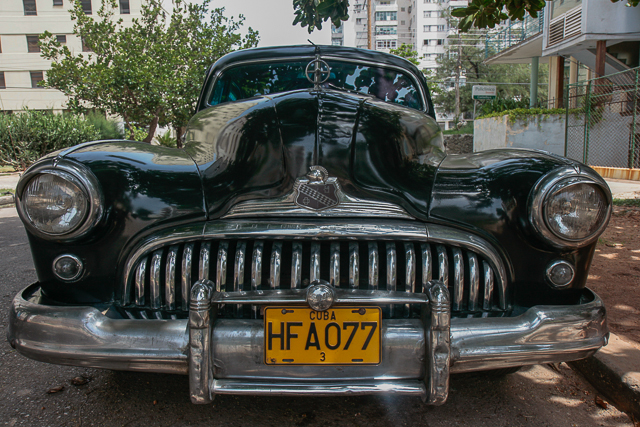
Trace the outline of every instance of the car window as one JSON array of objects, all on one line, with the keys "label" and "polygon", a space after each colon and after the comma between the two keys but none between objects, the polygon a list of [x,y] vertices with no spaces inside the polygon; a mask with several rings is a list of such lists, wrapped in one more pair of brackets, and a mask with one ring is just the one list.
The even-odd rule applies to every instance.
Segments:
[{"label": "car window", "polygon": [[[226,70],[216,81],[208,103],[212,105],[259,96],[301,89],[309,89],[314,86],[305,76],[305,71],[308,61],[265,63],[236,66]],[[327,61],[331,69],[328,80],[321,85],[327,89],[347,90],[367,95],[372,95],[383,101],[398,104],[422,111],[423,104],[418,90],[410,77],[404,73],[391,69],[384,68],[339,61]]]}]

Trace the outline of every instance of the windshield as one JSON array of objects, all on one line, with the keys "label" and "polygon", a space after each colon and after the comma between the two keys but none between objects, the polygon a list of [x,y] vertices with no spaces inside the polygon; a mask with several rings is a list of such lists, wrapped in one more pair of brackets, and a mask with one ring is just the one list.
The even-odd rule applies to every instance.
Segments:
[{"label": "windshield", "polygon": [[[298,61],[294,62],[284,62],[243,65],[228,69],[217,79],[208,103],[212,105],[264,95],[301,89],[310,89],[314,86],[305,76],[305,71],[308,61]],[[419,110],[424,109],[420,94],[411,78],[402,72],[390,69],[337,61],[327,61],[331,69],[329,79],[320,86],[327,89],[338,89],[351,91],[366,95],[371,95],[383,101],[397,104]]]}]

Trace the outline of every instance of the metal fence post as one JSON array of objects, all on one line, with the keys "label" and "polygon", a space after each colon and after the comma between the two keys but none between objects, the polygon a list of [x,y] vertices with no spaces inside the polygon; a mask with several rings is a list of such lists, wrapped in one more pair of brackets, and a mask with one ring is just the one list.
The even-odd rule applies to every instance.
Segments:
[{"label": "metal fence post", "polygon": [[591,100],[590,102],[592,84],[593,80],[590,80],[587,85],[586,92],[585,107],[585,124],[584,133],[583,156],[583,163],[587,164],[589,145],[589,136],[590,120]]},{"label": "metal fence post", "polygon": [[567,157],[568,155],[568,138],[569,116],[569,109],[568,94],[570,90],[571,86],[572,85],[567,85],[567,92],[565,105],[566,109],[565,118],[565,139],[564,156]]},{"label": "metal fence post", "polygon": [[633,106],[633,116],[631,128],[631,144],[630,157],[628,167],[633,169],[635,166],[635,161],[636,129],[637,106],[638,94],[638,70],[636,70],[635,75],[635,84],[633,94],[634,101]]}]

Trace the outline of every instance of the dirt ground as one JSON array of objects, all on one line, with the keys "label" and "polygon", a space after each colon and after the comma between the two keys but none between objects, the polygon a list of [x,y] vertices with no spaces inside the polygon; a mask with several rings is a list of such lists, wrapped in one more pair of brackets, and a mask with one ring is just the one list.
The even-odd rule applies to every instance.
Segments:
[{"label": "dirt ground", "polygon": [[610,330],[617,335],[626,340],[640,343],[640,207],[620,207],[614,206],[610,222],[606,230],[599,240],[593,262],[589,274],[587,286],[594,290],[603,300],[607,309],[607,314]]}]

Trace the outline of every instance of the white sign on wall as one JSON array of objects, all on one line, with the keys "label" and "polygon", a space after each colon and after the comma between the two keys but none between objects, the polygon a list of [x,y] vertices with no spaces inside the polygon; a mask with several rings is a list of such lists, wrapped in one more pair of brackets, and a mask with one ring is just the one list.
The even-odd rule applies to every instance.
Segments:
[{"label": "white sign on wall", "polygon": [[496,98],[497,96],[496,86],[478,85],[472,86],[472,98],[476,100],[487,100],[487,99],[491,100]]}]

